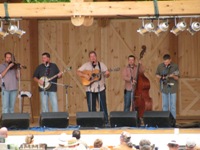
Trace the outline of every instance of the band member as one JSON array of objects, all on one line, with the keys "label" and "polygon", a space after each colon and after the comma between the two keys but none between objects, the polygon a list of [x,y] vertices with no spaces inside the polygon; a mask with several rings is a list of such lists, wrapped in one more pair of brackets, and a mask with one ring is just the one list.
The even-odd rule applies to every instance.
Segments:
[{"label": "band member", "polygon": [[12,57],[13,57],[12,53],[8,52],[7,51],[4,55],[5,59],[5,62],[0,65],[0,73],[1,83],[2,93],[1,91],[2,99],[2,113],[14,113],[14,110],[16,99],[18,87],[18,77],[17,68],[13,68],[14,64],[12,61]]},{"label": "band member", "polygon": [[[137,74],[137,70],[138,68],[136,64],[135,63],[135,56],[131,55],[129,55],[128,58],[128,65],[123,69],[122,73],[122,77],[125,82],[124,97],[124,111],[130,111],[131,103],[131,102],[134,103],[134,92],[136,87],[134,86],[137,84],[135,79],[136,79]],[[139,72],[143,72],[143,68],[140,64]],[[140,61],[139,63],[141,63]]]},{"label": "band member", "polygon": [[[39,65],[36,69],[33,76],[35,82],[36,80],[37,84],[38,82],[40,95],[41,105],[41,111],[43,112],[47,112],[49,111],[48,104],[48,99],[49,97],[50,101],[52,107],[52,111],[54,112],[56,112],[58,111],[57,94],[57,87],[56,82],[57,84],[57,79],[62,77],[62,72],[59,71],[59,69],[56,64],[51,62],[50,59],[50,54],[46,52],[42,54],[42,64]],[[50,81],[49,82],[46,80],[56,75],[56,77]]]},{"label": "band member", "polygon": [[160,81],[160,89],[162,93],[162,107],[163,111],[170,111],[175,119],[176,117],[176,94],[178,85],[179,73],[179,69],[177,64],[173,63],[169,54],[165,54],[163,57],[163,63],[159,64],[156,71],[156,76]]},{"label": "band member", "polygon": [[[105,80],[105,78],[109,77],[110,74],[105,64],[97,60],[97,55],[95,51],[91,51],[90,53],[89,51],[89,62],[87,62],[80,67],[77,71],[77,73],[81,78],[86,80],[88,83],[88,81],[90,82],[89,84],[84,87],[86,87],[87,103],[88,107],[88,111],[96,111],[96,102],[97,100],[101,103],[99,103],[100,107],[100,111],[103,111],[105,116],[105,123],[108,123],[108,117],[106,99]],[[89,70],[90,74],[87,73]]]}]

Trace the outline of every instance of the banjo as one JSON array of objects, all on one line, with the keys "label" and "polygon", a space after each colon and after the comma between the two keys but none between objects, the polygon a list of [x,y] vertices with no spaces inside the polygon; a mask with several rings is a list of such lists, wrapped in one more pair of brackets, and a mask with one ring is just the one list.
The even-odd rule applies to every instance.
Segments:
[{"label": "banjo", "polygon": [[[38,83],[38,85],[41,89],[46,90],[48,90],[51,86],[51,82],[50,81],[56,78],[57,78],[59,73],[53,76],[54,77],[49,78],[45,76],[43,76],[38,80],[42,80],[44,82],[43,85],[42,85]],[[73,67],[69,67],[60,73],[64,74],[66,72],[71,70],[72,68]]]}]

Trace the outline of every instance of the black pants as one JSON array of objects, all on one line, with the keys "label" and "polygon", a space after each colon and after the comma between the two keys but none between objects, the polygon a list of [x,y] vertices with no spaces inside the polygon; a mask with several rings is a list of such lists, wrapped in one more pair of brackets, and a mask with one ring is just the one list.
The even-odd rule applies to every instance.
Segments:
[{"label": "black pants", "polygon": [[[105,122],[106,123],[108,123],[108,114],[107,110],[106,97],[106,93],[104,89],[103,91],[99,92],[100,96],[100,100],[99,100],[98,96],[99,98],[98,91],[97,93],[91,92],[86,92],[87,98],[88,111],[96,111],[96,104],[97,100],[100,101],[100,107],[100,111],[103,111],[104,112]],[[91,101],[90,99],[92,99],[92,103]]]}]

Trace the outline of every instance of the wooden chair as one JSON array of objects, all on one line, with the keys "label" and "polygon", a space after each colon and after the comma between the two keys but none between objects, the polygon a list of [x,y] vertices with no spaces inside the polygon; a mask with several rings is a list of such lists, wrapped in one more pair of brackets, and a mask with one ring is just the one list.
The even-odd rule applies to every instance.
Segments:
[{"label": "wooden chair", "polygon": [[[31,100],[32,95],[31,92],[27,91],[21,91],[21,113],[23,113],[24,106],[29,106],[30,108],[31,115],[32,123],[34,122],[33,113],[32,102],[32,98]],[[24,105],[24,99],[27,98],[28,98],[29,102],[29,105]],[[20,97],[20,94],[19,95]]]}]

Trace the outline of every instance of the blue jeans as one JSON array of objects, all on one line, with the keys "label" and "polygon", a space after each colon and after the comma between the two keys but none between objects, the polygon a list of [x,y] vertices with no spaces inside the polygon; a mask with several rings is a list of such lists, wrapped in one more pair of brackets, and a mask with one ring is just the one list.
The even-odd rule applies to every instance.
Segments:
[{"label": "blue jeans", "polygon": [[[130,111],[131,103],[132,100],[130,99],[132,99],[131,95],[132,91],[129,91],[125,90],[124,93],[124,110],[125,112]],[[134,93],[133,96],[134,98]],[[133,102],[134,102],[134,101],[133,100]]]},{"label": "blue jeans", "polygon": [[165,94],[167,93],[162,93],[162,107],[163,111],[170,111],[173,117],[176,119],[176,93],[171,93]]},{"label": "blue jeans", "polygon": [[4,89],[3,88],[1,93],[2,97],[2,113],[14,113],[14,109],[17,95],[17,90],[14,90],[8,91]]},{"label": "blue jeans", "polygon": [[55,92],[41,91],[40,94],[41,107],[41,111],[44,112],[49,112],[48,101],[48,97],[50,100],[50,102],[52,107],[52,111],[54,112],[58,112],[58,108],[57,97],[57,93]]},{"label": "blue jeans", "polygon": [[[87,99],[88,111],[96,111],[96,102],[99,98],[97,97],[100,97],[100,111],[103,111],[104,113],[104,118],[105,116],[104,120],[105,118],[105,123],[108,123],[108,115],[107,108],[106,97],[106,93],[104,89],[102,92],[101,90],[99,94],[101,95],[98,95],[98,93],[88,92],[86,92]],[[92,103],[91,101],[90,99],[92,99]]]}]

